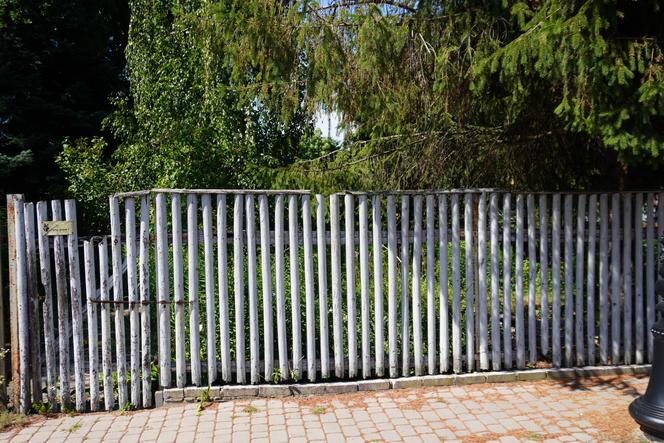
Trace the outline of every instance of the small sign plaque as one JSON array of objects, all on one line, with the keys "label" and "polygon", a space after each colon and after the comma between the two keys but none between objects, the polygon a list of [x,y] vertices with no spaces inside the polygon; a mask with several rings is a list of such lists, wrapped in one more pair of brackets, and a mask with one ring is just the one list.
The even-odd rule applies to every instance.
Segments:
[{"label": "small sign plaque", "polygon": [[73,232],[73,225],[72,221],[43,221],[42,226],[43,232],[48,236],[58,236],[71,235]]}]

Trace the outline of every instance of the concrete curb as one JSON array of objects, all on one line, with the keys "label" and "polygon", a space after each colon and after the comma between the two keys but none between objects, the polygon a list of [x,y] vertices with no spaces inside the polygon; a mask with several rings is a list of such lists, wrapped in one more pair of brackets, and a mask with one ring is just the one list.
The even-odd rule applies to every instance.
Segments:
[{"label": "concrete curb", "polygon": [[471,373],[467,374],[449,374],[408,377],[392,379],[378,379],[342,382],[278,385],[269,384],[242,386],[229,385],[208,387],[193,387],[165,389],[155,393],[155,406],[159,407],[167,404],[198,401],[206,396],[212,401],[242,399],[335,394],[339,394],[362,391],[378,391],[392,389],[401,389],[427,386],[457,386],[484,383],[501,383],[523,381],[560,380],[600,376],[641,375],[650,373],[651,365],[624,365],[620,366],[589,366],[576,368],[538,369]]}]

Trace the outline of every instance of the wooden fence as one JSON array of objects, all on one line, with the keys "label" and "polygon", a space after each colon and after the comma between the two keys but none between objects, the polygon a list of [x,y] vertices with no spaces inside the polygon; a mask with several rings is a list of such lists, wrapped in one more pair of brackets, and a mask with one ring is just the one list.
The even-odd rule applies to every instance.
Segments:
[{"label": "wooden fence", "polygon": [[[510,193],[499,191],[431,191],[319,195],[295,191],[155,190],[117,195],[110,198],[111,235],[82,239],[77,237],[75,201],[58,202],[25,203],[20,196],[9,196],[10,237],[16,244],[10,255],[11,302],[17,307],[17,341],[16,403],[26,412],[35,401],[89,410],[152,406],[154,388],[175,386],[333,380],[525,368],[548,363],[556,367],[644,363],[652,359],[650,327],[654,320],[657,241],[664,231],[664,193],[638,192],[606,194]],[[74,227],[67,235],[48,235],[43,221],[69,219]]]}]

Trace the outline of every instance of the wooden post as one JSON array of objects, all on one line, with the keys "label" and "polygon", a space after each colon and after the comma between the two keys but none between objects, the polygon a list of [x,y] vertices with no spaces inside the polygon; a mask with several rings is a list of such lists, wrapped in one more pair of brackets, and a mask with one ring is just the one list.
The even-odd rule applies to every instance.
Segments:
[{"label": "wooden post", "polygon": [[259,362],[260,358],[259,339],[258,297],[257,292],[256,248],[255,225],[255,210],[254,195],[248,194],[245,199],[246,223],[247,245],[247,267],[248,285],[249,317],[250,335],[249,339],[250,359],[250,379],[252,384],[256,384],[260,382],[260,375]]},{"label": "wooden post", "polygon": [[442,194],[438,196],[439,220],[439,273],[440,277],[439,296],[439,319],[440,323],[439,332],[439,338],[440,342],[439,349],[439,367],[441,373],[446,373],[449,369],[449,310],[448,306],[449,294],[448,269],[448,219],[447,200],[446,195]]},{"label": "wooden post", "polygon": [[505,193],[503,199],[503,328],[504,364],[506,369],[511,369],[513,364],[512,351],[512,335],[511,331],[512,317],[512,294],[511,271],[511,208],[511,194]]},{"label": "wooden post", "polygon": [[491,262],[490,266],[491,282],[491,345],[492,353],[491,358],[493,371],[497,371],[501,369],[501,345],[500,322],[500,292],[499,269],[500,260],[499,253],[499,234],[498,211],[498,194],[492,193],[490,197],[490,248]]},{"label": "wooden post", "polygon": [[[111,197],[109,202],[111,215],[111,246],[113,277],[113,290],[115,305],[115,335],[116,357],[116,365],[118,384],[118,391],[119,407],[122,408],[129,403],[127,392],[125,341],[124,314],[124,304],[122,273],[122,256],[121,233],[118,197]],[[169,365],[169,376],[170,374],[170,363]]]},{"label": "wooden post", "polygon": [[578,195],[577,216],[576,251],[576,266],[575,321],[575,336],[576,358],[576,366],[585,366],[584,325],[584,248],[585,238],[584,240],[586,210],[585,206],[586,202],[586,196],[582,194]]},{"label": "wooden post", "polygon": [[654,193],[647,193],[646,240],[646,273],[645,277],[646,283],[646,323],[648,351],[648,362],[653,362],[653,336],[650,331],[655,320],[655,275],[654,271],[655,259],[654,219]]},{"label": "wooden post", "polygon": [[[222,380],[225,382],[230,382],[232,378],[231,370],[230,335],[230,316],[228,296],[227,228],[227,206],[226,195],[221,194],[217,196],[217,253],[219,297],[220,349]],[[196,301],[196,333],[198,333],[198,299]],[[198,223],[194,220],[193,225],[197,238],[198,228]],[[195,220],[195,202],[192,216]],[[196,244],[196,252],[199,248]]]},{"label": "wooden post", "polygon": [[275,289],[277,312],[277,332],[279,373],[281,380],[288,380],[289,376],[289,367],[287,346],[288,340],[286,326],[285,289],[285,268],[284,245],[284,195],[278,194],[275,200],[275,224],[274,228],[275,234]]},{"label": "wooden post", "polygon": [[[360,256],[360,270],[361,308],[362,374],[363,378],[367,378],[371,376],[371,361],[370,332],[370,306],[369,283],[369,245],[368,236],[369,232],[368,221],[367,195],[359,195],[359,216]],[[379,285],[380,281],[375,283]]]},{"label": "wooden post", "polygon": [[408,286],[409,262],[409,195],[403,195],[401,201],[402,206],[401,217],[401,291],[402,345],[402,375],[406,376],[410,375],[410,367],[409,363],[410,359],[409,348],[410,339],[409,332],[409,290]]},{"label": "wooden post", "polygon": [[486,194],[483,193],[479,196],[477,228],[478,236],[477,252],[478,292],[478,300],[477,304],[479,329],[479,350],[480,370],[489,370],[488,339],[487,310],[486,258]]},{"label": "wooden post", "polygon": [[13,405],[20,405],[21,382],[20,377],[20,367],[18,321],[18,295],[16,285],[17,282],[16,231],[15,207],[18,201],[22,201],[22,196],[15,194],[7,194],[7,223],[9,287],[10,331],[10,366],[12,385],[13,385],[11,401]]},{"label": "wooden post", "polygon": [[473,242],[473,195],[469,193],[465,193],[464,198],[464,229],[465,263],[465,282],[466,290],[465,294],[466,312],[466,346],[467,368],[467,372],[473,372],[475,367],[475,342],[474,337],[475,331],[474,308],[475,299],[474,288],[474,278]]},{"label": "wooden post", "polygon": [[462,372],[461,310],[460,263],[460,221],[459,198],[457,193],[451,195],[452,225],[452,326],[452,351],[453,369],[454,373],[458,373]]},{"label": "wooden post", "polygon": [[18,393],[16,400],[17,410],[24,414],[28,413],[31,405],[30,390],[29,359],[30,352],[29,339],[29,306],[27,280],[27,266],[23,195],[12,194],[7,198],[11,201],[8,206],[8,212],[12,209],[13,219],[10,224],[11,228],[9,235],[13,237],[14,247],[10,258],[14,260],[15,271],[12,276],[14,295],[11,300],[15,306],[15,313],[17,326],[15,331],[18,352],[12,356],[12,366],[18,383],[14,383],[14,388]]},{"label": "wooden post", "polygon": [[140,229],[139,233],[140,237],[139,252],[139,288],[141,305],[140,309],[141,331],[141,367],[142,389],[142,405],[147,408],[152,406],[151,371],[152,357],[151,351],[150,314],[150,307],[149,303],[150,297],[149,263],[150,225],[150,197],[146,195],[141,197],[140,218]]},{"label": "wooden post", "polygon": [[600,363],[604,365],[608,364],[608,318],[609,312],[608,287],[609,283],[608,276],[608,194],[600,194],[600,216],[599,263],[599,296],[600,318],[599,335]]},{"label": "wooden post", "polygon": [[168,249],[167,218],[166,197],[164,193],[158,193],[155,198],[156,204],[156,235],[157,249],[156,253],[157,271],[157,290],[158,312],[158,340],[160,383],[161,388],[168,388],[171,384],[171,360],[170,337],[170,313],[169,300]]},{"label": "wooden post", "polygon": [[382,252],[381,211],[381,199],[379,195],[374,195],[372,198],[372,225],[373,255],[374,287],[374,315],[376,375],[380,377],[384,376],[384,312],[383,289]]},{"label": "wooden post", "polygon": [[36,237],[34,203],[25,203],[24,207],[26,254],[26,265],[27,277],[26,281],[28,294],[29,324],[32,326],[29,328],[30,370],[31,392],[31,401],[34,403],[42,401],[41,386],[41,360],[39,328],[39,297],[37,288],[38,280]]},{"label": "wooden post", "polygon": [[300,290],[299,262],[298,219],[298,202],[297,195],[292,194],[288,196],[288,214],[289,256],[290,286],[291,302],[291,321],[293,374],[295,381],[300,380],[302,373],[302,355],[301,332]]},{"label": "wooden post", "polygon": [[434,196],[430,194],[426,196],[426,277],[427,299],[427,350],[428,374],[432,375],[436,373],[436,351],[437,347],[436,338],[436,320],[435,297],[435,288],[434,290],[435,278],[434,262],[435,260],[435,239],[434,235],[435,225],[435,219]]},{"label": "wooden post", "polygon": [[90,410],[94,412],[99,410],[99,400],[100,394],[99,390],[98,367],[98,328],[97,319],[98,309],[97,300],[95,296],[96,288],[95,269],[94,248],[92,242],[84,241],[84,258],[85,286],[87,298],[88,343],[89,363]]},{"label": "wooden post", "polygon": [[328,317],[327,286],[327,265],[326,263],[327,255],[325,225],[325,201],[322,195],[318,194],[316,196],[317,206],[316,210],[317,236],[317,257],[318,277],[319,299],[320,340],[320,349],[321,375],[323,379],[329,378],[329,350]]},{"label": "wooden post", "polygon": [[[243,246],[243,230],[244,194],[235,194],[234,201],[234,212],[233,216],[234,220],[233,234],[234,264],[234,299],[235,315],[236,337],[236,381],[243,384],[246,380],[245,353],[244,326],[244,268],[243,263],[244,259]],[[214,297],[212,288],[210,292],[210,297]],[[212,272],[212,266],[210,266],[210,272]]]},{"label": "wooden post", "polygon": [[533,194],[527,194],[527,222],[528,226],[527,230],[528,242],[528,328],[528,361],[534,365],[537,361],[537,330],[536,326],[537,322],[536,315],[536,282],[537,260],[536,253],[537,249],[536,238],[535,209],[535,200]]},{"label": "wooden post", "polygon": [[[202,194],[201,201],[203,225],[204,255],[204,265],[206,308],[206,322],[207,366],[208,386],[214,383],[217,377],[216,344],[215,286],[214,263],[215,258],[213,248],[213,237],[212,206],[210,193]],[[238,365],[238,372],[241,370]]]},{"label": "wooden post", "polygon": [[51,259],[49,239],[43,229],[43,222],[48,220],[48,213],[47,202],[41,201],[37,203],[37,219],[38,241],[41,275],[41,284],[44,292],[43,309],[44,342],[45,346],[46,375],[47,389],[47,396],[49,404],[55,411],[57,390],[56,385],[56,366],[53,309],[53,298],[51,268]]},{"label": "wooden post", "polygon": [[632,339],[632,306],[633,302],[632,297],[632,252],[631,248],[632,236],[632,230],[631,226],[632,216],[631,194],[627,193],[623,195],[624,206],[623,204],[623,290],[624,322],[624,364],[632,364],[632,350],[633,346]]},{"label": "wooden post", "polygon": [[[173,268],[173,288],[175,339],[176,383],[177,388],[184,388],[186,384],[186,373],[185,324],[184,287],[183,262],[181,201],[180,194],[171,194],[171,212]],[[129,262],[129,252],[128,254],[128,269],[134,264]],[[129,238],[129,227],[127,224],[127,232]],[[127,248],[128,253],[130,248],[129,242]]]},{"label": "wooden post", "polygon": [[620,358],[621,330],[621,312],[620,300],[621,290],[620,279],[621,275],[620,262],[621,257],[620,252],[620,195],[616,193],[612,195],[611,214],[611,311],[612,353],[612,364],[619,364]]},{"label": "wooden post", "polygon": [[[191,377],[192,383],[196,386],[200,386],[202,382],[201,377],[200,340],[200,311],[198,295],[199,291],[199,259],[197,205],[197,196],[194,194],[187,194],[187,257],[189,316],[189,330]],[[225,381],[229,381],[224,374],[224,359],[223,355],[224,339],[223,332],[224,316],[220,317],[222,352],[222,377]],[[221,278],[220,281],[220,312],[224,306],[227,311],[227,299],[223,298],[226,294],[221,291]],[[228,339],[225,346],[229,347]],[[224,305],[224,300],[226,300],[226,305]]]},{"label": "wooden post", "polygon": [[547,194],[540,194],[539,199],[540,233],[540,304],[541,308],[540,345],[542,355],[547,356],[549,353],[549,305],[548,282],[549,275],[548,268],[548,225],[547,198]]},{"label": "wooden post", "polygon": [[267,195],[261,194],[259,197],[260,241],[261,253],[261,269],[263,300],[263,323],[264,345],[264,378],[269,381],[272,377],[274,356],[273,351],[272,288],[272,278],[270,262],[270,234],[268,204]]},{"label": "wooden post", "polygon": [[335,371],[335,376],[339,378],[344,376],[343,330],[342,323],[342,303],[341,280],[341,246],[339,220],[339,203],[337,194],[330,195],[330,220],[331,242],[331,272],[332,294],[333,324],[333,336]]},{"label": "wooden post", "polygon": [[99,263],[100,298],[101,303],[102,360],[103,382],[105,410],[109,411],[113,409],[114,402],[112,378],[112,360],[111,349],[112,345],[111,330],[111,305],[109,304],[108,253],[107,242],[106,238],[98,245]]},{"label": "wooden post", "polygon": [[348,353],[348,374],[349,378],[353,378],[357,376],[357,338],[356,315],[356,301],[355,284],[356,280],[355,269],[355,248],[354,231],[355,215],[354,198],[352,194],[346,194],[344,197],[345,240],[346,287],[346,305],[347,323]]},{"label": "wooden post", "polygon": [[[137,285],[136,260],[136,223],[135,198],[126,198],[125,203],[126,254],[127,270],[127,285],[129,306],[130,336],[130,363],[131,385],[131,402],[136,407],[140,407],[141,403],[141,394],[140,363],[141,359],[140,338],[139,297]],[[183,283],[181,274],[179,274],[181,293],[183,293]],[[182,264],[181,247],[181,239],[180,246],[179,263]],[[184,331],[182,331],[182,338],[184,335]]]},{"label": "wooden post", "polygon": [[561,321],[560,316],[561,312],[560,263],[561,258],[560,253],[561,206],[561,194],[554,194],[552,200],[552,338],[552,360],[553,366],[557,368],[561,366]]},{"label": "wooden post", "polygon": [[395,199],[393,195],[387,195],[387,202],[388,256],[388,353],[389,375],[393,378],[398,376],[397,325],[397,259],[398,255],[397,236],[396,213]]},{"label": "wooden post", "polygon": [[642,224],[643,210],[643,193],[637,193],[635,197],[634,212],[634,291],[635,319],[637,326],[635,333],[635,364],[643,364],[644,360],[644,340],[645,328],[644,315],[643,292],[643,228]]},{"label": "wooden post", "polygon": [[413,246],[412,269],[412,308],[413,330],[414,366],[416,376],[421,376],[423,372],[422,367],[422,339],[421,316],[421,291],[420,287],[421,273],[422,233],[422,195],[415,195],[413,199]]},{"label": "wooden post", "polygon": [[525,368],[525,345],[523,287],[523,271],[524,253],[523,249],[524,233],[524,201],[522,194],[518,194],[516,200],[516,234],[515,257],[515,289],[516,293],[515,302],[515,314],[516,338],[515,342],[516,348],[516,365],[519,370]]},{"label": "wooden post", "polygon": [[316,322],[315,313],[314,274],[313,251],[311,211],[311,203],[309,194],[302,197],[303,238],[305,290],[305,300],[306,322],[307,375],[310,382],[316,381],[316,369],[315,326]]},{"label": "wooden post", "polygon": [[574,291],[573,284],[574,280],[573,257],[573,230],[572,207],[572,194],[566,194],[564,201],[564,256],[565,308],[564,306],[565,345],[564,364],[567,366],[572,366],[574,323]]},{"label": "wooden post", "polygon": [[595,353],[596,349],[595,340],[595,283],[596,261],[596,246],[597,196],[593,194],[589,196],[588,211],[588,240],[587,263],[587,333],[588,365],[595,365]]}]

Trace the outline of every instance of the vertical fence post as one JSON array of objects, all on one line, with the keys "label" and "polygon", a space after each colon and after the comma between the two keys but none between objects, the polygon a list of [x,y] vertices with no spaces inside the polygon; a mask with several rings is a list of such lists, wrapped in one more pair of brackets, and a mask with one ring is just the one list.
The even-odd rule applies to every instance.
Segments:
[{"label": "vertical fence post", "polygon": [[307,374],[309,381],[316,381],[315,319],[315,302],[313,272],[314,274],[311,210],[311,203],[309,194],[302,197],[303,237],[304,261],[305,291],[306,331],[307,340],[306,343]]},{"label": "vertical fence post", "polygon": [[[199,248],[198,243],[197,196],[194,194],[187,194],[187,258],[189,317],[189,332],[191,375],[192,383],[197,386],[201,386],[200,332],[200,312],[198,295],[199,293],[199,258],[198,253]],[[220,315],[220,321],[222,349],[222,378],[227,381],[224,372],[224,360],[223,353],[224,339],[228,340],[223,334],[224,317]],[[222,291],[220,278],[220,292],[219,296],[220,300],[220,312],[227,312],[227,298],[225,305],[224,302],[226,293]],[[221,250],[219,252],[219,267],[221,267]],[[226,347],[231,346],[226,340]]]},{"label": "vertical fence post", "polygon": [[41,360],[39,326],[39,297],[37,287],[38,281],[36,239],[35,218],[34,203],[24,203],[24,209],[26,254],[27,286],[28,296],[29,322],[30,326],[29,331],[30,355],[30,372],[32,403],[42,402],[41,385]]},{"label": "vertical fence post", "polygon": [[86,289],[87,301],[88,339],[89,365],[90,411],[98,411],[99,405],[99,398],[98,361],[98,331],[97,316],[98,312],[97,305],[98,300],[95,295],[96,289],[94,249],[93,245],[91,241],[85,241],[83,250],[84,254],[85,289]]},{"label": "vertical fence post", "polygon": [[20,366],[18,328],[18,297],[16,285],[17,281],[16,232],[15,207],[16,203],[21,197],[15,194],[7,194],[7,232],[8,246],[9,302],[10,316],[9,320],[10,326],[10,363],[11,378],[13,386],[11,400],[12,404],[19,405],[21,388],[20,383]]},{"label": "vertical fence post", "polygon": [[575,334],[576,362],[577,366],[581,366],[585,365],[584,332],[584,261],[584,253],[585,212],[586,196],[582,194],[578,195],[577,212],[576,252],[576,256],[575,315]]},{"label": "vertical fence post", "polygon": [[475,296],[474,281],[473,238],[473,195],[467,192],[464,196],[464,242],[465,256],[466,316],[466,346],[467,370],[470,372],[474,371],[475,359],[475,344],[474,335],[475,329],[474,310]]},{"label": "vertical fence post", "polygon": [[[60,393],[62,405],[65,409],[70,407],[70,377],[69,340],[71,328],[68,309],[65,257],[64,242],[63,236],[54,236],[54,258],[56,281],[58,329],[59,361]],[[52,209],[52,217],[54,221],[62,220],[62,210],[60,201],[54,199],[51,203]]]},{"label": "vertical fence post", "polygon": [[600,250],[599,257],[599,295],[600,317],[599,335],[600,363],[604,365],[608,363],[608,311],[609,313],[608,287],[608,194],[600,194],[600,231],[599,246]]},{"label": "vertical fence post", "polygon": [[516,365],[519,370],[525,368],[525,345],[523,287],[523,275],[524,253],[523,249],[524,225],[524,203],[523,194],[518,194],[516,200],[516,225],[515,266],[515,314],[516,338],[515,342],[516,348]]},{"label": "vertical fence post", "polygon": [[329,378],[329,345],[328,322],[327,283],[327,266],[326,262],[327,254],[326,240],[325,219],[325,201],[322,195],[318,194],[316,196],[317,205],[316,209],[317,239],[317,257],[318,277],[319,299],[320,347],[321,375],[323,379]]},{"label": "vertical fence post", "polygon": [[171,381],[171,361],[170,338],[170,317],[169,298],[168,247],[168,240],[166,214],[167,213],[165,194],[159,193],[155,197],[156,207],[156,233],[157,249],[156,253],[157,271],[157,290],[158,312],[158,328],[160,387],[165,388],[170,387]]},{"label": "vertical fence post", "polygon": [[[245,200],[247,244],[247,272],[248,282],[249,316],[250,338],[249,336],[250,362],[250,379],[252,384],[257,384],[260,380],[260,375],[259,362],[260,358],[259,341],[259,329],[258,308],[256,258],[255,217],[255,208],[254,195],[248,194]],[[223,234],[218,231],[218,236]]]},{"label": "vertical fence post", "polygon": [[299,264],[299,242],[298,238],[299,234],[298,225],[298,197],[294,194],[288,195],[288,220],[289,226],[288,230],[289,238],[289,259],[291,306],[292,354],[294,380],[300,380],[302,373],[301,314],[300,305],[300,287]]},{"label": "vertical fence post", "polygon": [[539,199],[540,233],[540,289],[541,321],[541,349],[542,355],[547,356],[549,353],[549,302],[548,281],[549,277],[548,266],[548,219],[547,202],[548,198],[546,194],[540,194]]},{"label": "vertical fence post", "polygon": [[337,194],[330,195],[330,221],[331,243],[331,272],[332,294],[333,324],[334,357],[335,363],[335,375],[340,378],[344,376],[343,334],[342,318],[341,271],[341,255],[339,217],[339,203]]},{"label": "vertical fence post", "polygon": [[103,382],[105,410],[109,411],[113,409],[114,402],[112,378],[112,363],[111,348],[112,344],[111,331],[111,307],[109,297],[108,254],[108,250],[105,238],[98,246],[99,263],[100,297],[101,303],[102,360]]},{"label": "vertical fence post", "polygon": [[13,237],[14,247],[10,259],[14,258],[15,266],[15,271],[13,276],[15,296],[11,298],[15,305],[16,319],[17,326],[15,330],[17,354],[12,355],[12,362],[15,378],[18,382],[14,387],[18,393],[16,400],[17,409],[22,413],[27,414],[30,408],[29,347],[29,303],[27,289],[27,271],[24,210],[23,196],[15,194],[9,196],[8,213],[11,209],[13,214],[9,235]]},{"label": "vertical fence post", "polygon": [[634,212],[634,292],[635,318],[637,322],[637,327],[635,333],[635,364],[643,364],[644,360],[644,333],[645,331],[643,322],[644,316],[643,291],[643,215],[643,193],[637,193],[635,197]]},{"label": "vertical fence post", "polygon": [[[217,197],[217,241],[219,298],[220,348],[222,380],[225,382],[230,382],[232,378],[231,370],[230,337],[230,316],[228,296],[227,228],[227,206],[226,195],[220,193]],[[195,219],[196,214],[195,199],[192,217],[194,219],[192,227],[195,231],[197,237],[198,229],[198,225]],[[198,334],[198,301],[196,298],[196,316],[195,320],[196,326],[196,334]],[[198,272],[197,257],[196,255],[196,272]],[[196,252],[198,251],[198,245],[194,244]]]},{"label": "vertical fence post", "polygon": [[[119,209],[119,203],[116,197],[110,197],[111,227],[111,246],[113,277],[113,290],[115,305],[115,318],[116,362],[118,385],[118,391],[119,407],[123,408],[129,401],[127,394],[126,363],[125,346],[124,305],[122,270],[122,256],[121,233]],[[170,374],[170,364],[169,366],[169,376]]]},{"label": "vertical fence post", "polygon": [[439,338],[440,343],[439,348],[439,360],[440,372],[445,374],[449,369],[449,309],[448,305],[449,295],[448,270],[448,221],[447,198],[444,194],[440,194],[438,199],[439,215],[439,273],[440,277],[439,296],[439,319],[440,323]]},{"label": "vertical fence post", "polygon": [[[186,384],[186,371],[185,330],[184,287],[182,241],[181,199],[179,194],[171,194],[171,209],[173,269],[173,290],[175,338],[176,382],[177,388],[183,388]],[[127,246],[128,276],[130,267],[133,267],[133,263],[129,259],[129,252],[130,246],[128,242]],[[127,223],[127,233],[129,238],[129,226]],[[127,214],[127,219],[129,223],[129,214]]]},{"label": "vertical fence post", "polygon": [[[140,357],[139,315],[139,311],[136,270],[136,229],[135,198],[126,198],[125,203],[126,254],[127,266],[127,285],[129,306],[130,324],[130,363],[131,385],[131,402],[136,407],[140,407],[141,403]],[[182,276],[180,275],[181,292],[183,292],[183,287]],[[180,245],[180,254],[179,261],[182,262]]]},{"label": "vertical fence post", "polygon": [[595,365],[595,297],[596,241],[597,196],[593,194],[589,196],[588,211],[588,240],[587,263],[587,336],[588,358],[588,365]]},{"label": "vertical fence post", "polygon": [[434,196],[430,194],[426,196],[426,279],[427,301],[427,350],[428,374],[433,375],[436,371],[436,321],[435,298],[435,288],[434,290],[435,278],[434,262],[435,258],[435,240],[434,236],[435,224],[435,219]]},{"label": "vertical fence post", "polygon": [[561,324],[560,317],[561,305],[560,294],[561,296],[560,283],[560,239],[561,217],[561,198],[560,194],[554,194],[552,200],[552,358],[554,367],[561,367],[561,338],[560,340]]},{"label": "vertical fence post", "polygon": [[[234,256],[234,289],[236,340],[236,379],[238,383],[244,383],[246,379],[245,358],[244,321],[244,281],[243,277],[244,269],[243,263],[244,259],[243,254],[243,226],[244,194],[236,194],[234,200],[234,234],[233,238]],[[214,296],[211,289],[210,297]],[[212,266],[210,266],[210,272],[212,272]]]},{"label": "vertical fence post", "polygon": [[532,364],[537,363],[537,330],[536,325],[537,321],[536,316],[536,274],[537,268],[536,245],[535,205],[534,195],[531,193],[527,195],[527,222],[528,226],[527,230],[528,242],[528,352],[529,350],[528,361]]},{"label": "vertical fence post", "polygon": [[498,212],[498,194],[492,193],[490,196],[490,250],[491,300],[491,347],[492,353],[491,358],[493,371],[497,371],[501,369],[501,347],[500,324],[500,295],[499,264],[500,260],[499,253],[499,235]]},{"label": "vertical fence post", "polygon": [[420,286],[421,274],[422,233],[422,195],[415,195],[413,199],[413,247],[412,270],[412,284],[411,288],[412,298],[413,339],[412,339],[414,351],[414,367],[416,376],[422,375],[422,341],[421,318],[421,290]]},{"label": "vertical fence post", "polygon": [[409,290],[408,286],[409,274],[409,196],[403,195],[401,201],[402,206],[401,217],[401,306],[402,332],[402,376],[408,376],[410,371],[410,362],[409,345],[410,341],[409,328]]},{"label": "vertical fence post", "polygon": [[462,369],[461,312],[461,298],[460,275],[461,271],[460,264],[460,221],[459,198],[458,194],[454,193],[451,197],[452,221],[452,270],[453,274],[452,279],[452,349],[453,369],[454,373],[460,373]]},{"label": "vertical fence post", "polygon": [[565,317],[564,323],[565,329],[565,347],[564,364],[568,366],[572,365],[574,314],[574,297],[573,278],[574,274],[573,263],[573,231],[572,208],[572,194],[566,194],[564,201],[564,261],[565,303],[564,313]]},{"label": "vertical fence post", "polygon": [[395,199],[393,195],[387,195],[387,202],[388,258],[388,348],[389,370],[390,377],[394,377],[398,376],[397,326],[397,260],[398,255]]},{"label": "vertical fence post", "polygon": [[477,307],[478,311],[479,335],[479,350],[480,370],[489,370],[488,339],[487,314],[487,296],[486,273],[486,194],[483,193],[479,196],[477,228],[478,236],[477,251],[478,293],[478,300]]},{"label": "vertical fence post", "polygon": [[272,278],[270,260],[270,235],[268,205],[267,195],[261,194],[259,197],[259,211],[260,231],[261,239],[260,243],[261,249],[261,269],[263,300],[263,323],[264,345],[264,377],[267,381],[271,378],[273,370],[273,333],[272,310]]},{"label": "vertical fence post", "polygon": [[139,233],[140,237],[139,252],[139,287],[141,307],[140,308],[141,332],[141,368],[142,390],[142,403],[144,407],[152,407],[151,370],[152,359],[151,350],[150,315],[150,307],[149,303],[150,297],[149,261],[150,229],[150,198],[147,194],[141,197],[140,218],[140,229]]},{"label": "vertical fence post", "polygon": [[346,289],[346,299],[348,351],[348,372],[350,378],[354,378],[357,374],[357,351],[356,302],[355,283],[356,278],[355,273],[355,248],[354,229],[355,217],[354,196],[347,193],[344,198],[345,238]]},{"label": "vertical fence post", "polygon": [[373,251],[374,291],[374,319],[375,341],[375,357],[376,375],[380,377],[384,375],[384,329],[383,325],[384,321],[383,282],[382,259],[381,207],[381,199],[379,195],[372,195],[372,229]]},{"label": "vertical fence post", "polygon": [[289,370],[287,346],[288,340],[286,326],[285,291],[285,280],[284,235],[284,195],[278,194],[275,200],[275,223],[274,227],[275,235],[275,288],[277,311],[277,333],[278,351],[279,371],[281,380],[287,380],[289,377]]},{"label": "vertical fence post", "polygon": [[[216,325],[215,302],[214,248],[212,214],[212,208],[211,195],[207,193],[202,195],[201,201],[203,224],[204,256],[205,293],[206,301],[206,320],[207,369],[207,377],[208,386],[212,384],[217,378],[216,343]],[[238,372],[241,370],[238,364]],[[236,287],[236,298],[238,296]]]},{"label": "vertical fence post", "polygon": [[507,192],[503,198],[503,324],[503,328],[504,364],[506,369],[511,369],[513,364],[512,353],[512,336],[511,332],[512,304],[511,262],[511,208],[511,195]]},{"label": "vertical fence post", "polygon": [[[646,330],[649,332],[655,320],[655,276],[654,272],[655,254],[654,245],[655,247],[654,234],[654,193],[647,193],[647,198],[646,237],[646,273],[645,277],[646,281]],[[647,333],[648,353],[648,361],[653,362],[653,334]]]},{"label": "vertical fence post", "polygon": [[612,195],[611,216],[611,320],[612,342],[612,364],[618,364],[620,359],[621,323],[620,300],[621,290],[620,279],[621,275],[620,262],[621,257],[620,252],[620,195],[616,193]]},{"label": "vertical fence post", "polygon": [[633,302],[632,297],[632,252],[631,248],[632,234],[631,224],[632,216],[631,194],[627,193],[623,195],[624,204],[623,209],[623,291],[624,321],[624,364],[632,364],[632,306]]},{"label": "vertical fence post", "polygon": [[48,210],[46,201],[41,201],[37,203],[37,219],[38,241],[41,275],[41,284],[44,292],[43,311],[44,339],[45,349],[47,393],[48,402],[53,410],[56,405],[56,367],[54,334],[53,301],[51,270],[51,258],[49,240],[43,228],[43,222],[48,219]]},{"label": "vertical fence post", "polygon": [[[368,236],[369,231],[368,222],[367,196],[363,194],[359,196],[358,210],[359,209],[360,267],[361,317],[361,327],[362,371],[362,375],[365,379],[371,376],[371,351],[369,339],[370,339],[370,325],[369,321],[370,315],[369,275]],[[381,283],[376,282],[377,285]]]}]

